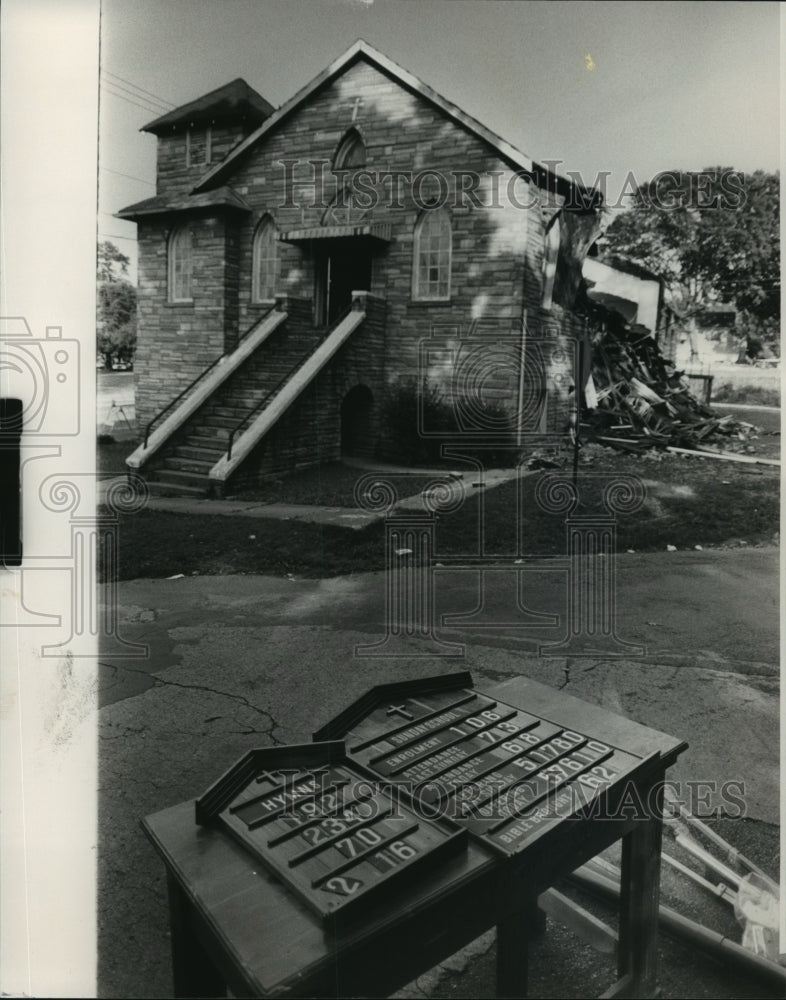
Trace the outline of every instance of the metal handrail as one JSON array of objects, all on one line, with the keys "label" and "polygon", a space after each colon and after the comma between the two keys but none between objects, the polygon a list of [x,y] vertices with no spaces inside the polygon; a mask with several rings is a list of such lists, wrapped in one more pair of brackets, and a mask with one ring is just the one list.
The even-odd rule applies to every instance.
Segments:
[{"label": "metal handrail", "polygon": [[315,352],[327,339],[352,311],[351,304],[334,322],[325,332],[318,344],[301,357],[276,384],[272,389],[268,391],[256,405],[244,414],[240,421],[231,429],[228,440],[227,460],[231,459],[234,436],[283,388],[293,375]]},{"label": "metal handrail", "polygon": [[249,334],[275,310],[275,304],[263,315],[257,319],[238,339],[237,343],[231,352],[225,352],[217,358],[205,369],[171,401],[146,424],[143,447],[147,447],[149,438],[153,425],[167,413],[198,383],[206,376],[225,358],[234,352],[245,338]]}]

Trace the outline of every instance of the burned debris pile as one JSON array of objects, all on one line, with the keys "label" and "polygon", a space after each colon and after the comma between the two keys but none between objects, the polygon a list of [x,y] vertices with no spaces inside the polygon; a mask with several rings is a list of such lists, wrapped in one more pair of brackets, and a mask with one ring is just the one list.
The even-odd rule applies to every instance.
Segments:
[{"label": "burned debris pile", "polygon": [[581,438],[630,452],[643,452],[651,448],[675,447],[718,452],[752,452],[757,428],[728,416],[720,417],[693,395],[688,386],[686,377],[662,353],[646,327],[608,323],[595,337],[592,346],[592,368],[584,393],[581,424]]}]

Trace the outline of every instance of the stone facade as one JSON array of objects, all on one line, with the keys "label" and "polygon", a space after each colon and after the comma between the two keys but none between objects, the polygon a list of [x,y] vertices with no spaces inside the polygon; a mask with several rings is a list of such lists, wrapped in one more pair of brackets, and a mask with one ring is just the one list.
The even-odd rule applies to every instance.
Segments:
[{"label": "stone facade", "polygon": [[174,229],[183,220],[173,218],[138,223],[139,260],[138,269],[138,343],[135,361],[137,423],[143,427],[209,365],[237,342],[237,308],[231,293],[237,289],[236,255],[237,247],[236,223],[230,218],[203,213],[188,220],[192,230],[194,283],[192,302],[170,302],[167,293],[167,260],[169,240]]},{"label": "stone facade", "polygon": [[[216,125],[184,126],[158,137],[157,152],[157,193],[187,193],[197,184],[210,165],[221,161],[234,146],[248,134],[248,125]],[[193,149],[208,147],[210,153],[209,160],[189,156],[189,146]]]},{"label": "stone facade", "polygon": [[[139,219],[139,329],[136,367],[138,416],[143,426],[270,309],[270,303],[252,300],[253,238],[262,220],[271,219],[279,233],[277,292],[317,306],[321,240],[297,237],[297,232],[335,225],[385,226],[389,241],[358,237],[357,252],[371,257],[367,320],[247,462],[244,478],[340,457],[340,407],[350,389],[366,385],[373,399],[368,432],[377,451],[385,451],[379,406],[393,382],[430,379],[449,397],[455,390],[455,371],[461,357],[474,350],[482,366],[486,343],[498,369],[490,378],[491,397],[510,412],[521,405],[520,359],[522,342],[537,354],[544,398],[536,428],[564,432],[573,405],[571,337],[581,336],[586,326],[574,307],[582,260],[597,228],[597,213],[565,210],[565,189],[522,172],[486,140],[372,60],[360,58],[310,94],[232,163],[231,172],[216,183],[228,184],[247,207],[183,208]],[[424,214],[439,207],[449,215],[452,238],[449,299],[419,302],[413,295],[413,251],[416,228]],[[209,168],[187,165],[185,130],[159,138],[158,194],[189,195]],[[167,297],[167,246],[175,227],[187,221],[193,232],[193,302],[172,304]],[[365,147],[365,174],[336,175],[331,168],[337,148],[350,129],[356,129]],[[548,222],[559,211],[561,227],[551,301],[544,302]],[[228,126],[211,134],[211,162],[217,163],[243,134]],[[364,183],[366,194],[348,194],[349,207],[329,205],[343,185],[354,180]],[[316,324],[314,313],[301,311],[288,324]]]}]

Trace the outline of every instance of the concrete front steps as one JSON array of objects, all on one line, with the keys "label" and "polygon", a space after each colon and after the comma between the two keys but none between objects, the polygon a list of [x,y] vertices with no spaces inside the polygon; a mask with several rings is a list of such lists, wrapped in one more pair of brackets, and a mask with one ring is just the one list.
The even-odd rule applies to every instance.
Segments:
[{"label": "concrete front steps", "polygon": [[[266,330],[260,329],[259,340],[265,335],[265,350],[247,351],[233,370],[210,393],[209,388],[178,424],[176,412],[170,419],[172,429],[168,439],[161,429],[153,433],[151,440],[158,434],[159,438],[149,449],[147,442],[126,461],[131,469],[146,467],[145,476],[150,492],[160,496],[206,497],[223,494],[224,485],[268,432],[365,320],[366,292],[355,293],[352,308],[328,330],[291,330],[284,324],[288,314],[282,313],[275,319],[281,333],[267,341]],[[233,432],[232,455],[228,454],[230,436]]]},{"label": "concrete front steps", "polygon": [[212,413],[205,412],[199,414],[193,426],[186,429],[186,434],[180,441],[169,448],[147,480],[150,492],[160,496],[174,496],[209,497],[211,486],[208,472],[226,452],[230,431],[242,417],[242,413],[228,417],[215,417]]},{"label": "concrete front steps", "polygon": [[148,484],[151,493],[161,496],[209,497],[215,485],[209,477],[209,470],[226,454],[230,434],[267,396],[280,390],[308,359],[323,336],[319,331],[292,334],[284,329],[282,343],[269,344],[267,351],[249,359],[191,418],[185,428],[185,436],[167,446],[149,473]]},{"label": "concrete front steps", "polygon": [[187,497],[197,499],[206,499],[209,495],[209,487],[206,483],[208,477],[195,474],[177,472],[176,470],[162,470],[158,478],[147,482],[148,491],[153,495],[161,497]]},{"label": "concrete front steps", "polygon": [[275,367],[282,370],[281,375],[267,373],[267,378],[259,378],[259,372],[241,373],[218,391],[215,398],[208,401],[189,422],[185,436],[168,447],[152,472],[148,484],[150,491],[158,496],[173,496],[208,497],[211,492],[210,469],[226,454],[230,434],[264,397],[272,380],[274,385],[292,366],[291,354],[281,365],[280,361]]},{"label": "concrete front steps", "polygon": [[163,459],[148,481],[148,487],[152,493],[162,496],[184,495],[194,497],[199,496],[206,497],[210,495],[211,487],[209,471],[226,452],[230,429],[238,423],[239,416],[230,421],[230,427],[209,427],[201,424],[188,433],[179,444],[175,445]]}]

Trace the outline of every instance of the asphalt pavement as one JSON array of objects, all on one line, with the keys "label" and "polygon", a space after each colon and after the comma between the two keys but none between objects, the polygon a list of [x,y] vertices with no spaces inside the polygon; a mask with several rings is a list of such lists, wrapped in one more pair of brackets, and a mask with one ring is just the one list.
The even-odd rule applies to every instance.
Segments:
[{"label": "asphalt pavement", "polygon": [[[386,574],[374,573],[319,580],[249,576],[192,577],[169,580],[137,580],[119,583],[119,636],[148,648],[143,656],[121,659],[105,650],[100,674],[99,996],[164,997],[172,992],[164,869],[138,827],[141,817],[199,795],[231,764],[252,747],[310,741],[312,731],[374,684],[469,669],[478,689],[520,673],[688,741],[690,747],[669,775],[677,781],[739,782],[745,806],[745,818],[725,821],[724,834],[777,877],[778,855],[778,552],[770,548],[620,555],[616,560],[617,646],[603,655],[547,655],[560,630],[535,615],[566,615],[566,574],[558,562],[478,568],[435,567],[433,636],[384,649],[393,656],[376,656],[368,647],[386,636]],[[599,955],[553,921],[532,947],[532,996],[598,996],[615,978],[607,956]],[[662,997],[773,996],[714,962],[664,939],[661,954]],[[492,933],[403,992],[402,997],[494,996],[494,938]],[[662,886],[672,906],[734,934],[735,921],[684,880],[667,871]]]}]

